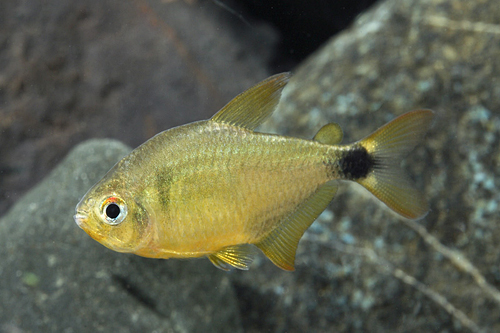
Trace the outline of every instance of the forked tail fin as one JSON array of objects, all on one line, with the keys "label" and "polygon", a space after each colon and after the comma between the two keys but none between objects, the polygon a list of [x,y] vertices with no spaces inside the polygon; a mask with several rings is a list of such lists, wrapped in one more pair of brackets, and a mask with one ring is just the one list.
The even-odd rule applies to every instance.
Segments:
[{"label": "forked tail fin", "polygon": [[404,114],[385,125],[358,143],[365,148],[369,155],[373,157],[374,161],[373,171],[369,173],[366,177],[354,180],[367,189],[390,208],[404,217],[411,219],[421,219],[427,214],[429,209],[428,204],[422,193],[413,187],[409,178],[405,175],[400,167],[401,158],[412,150],[422,139],[430,126],[434,113],[430,110],[416,110]]}]

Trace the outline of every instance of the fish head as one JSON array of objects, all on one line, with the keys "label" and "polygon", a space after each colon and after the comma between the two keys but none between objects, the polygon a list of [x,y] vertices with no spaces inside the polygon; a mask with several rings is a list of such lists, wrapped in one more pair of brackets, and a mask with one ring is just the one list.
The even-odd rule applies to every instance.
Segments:
[{"label": "fish head", "polygon": [[102,180],[89,190],[76,207],[75,221],[79,227],[95,240],[107,247],[118,252],[134,253],[148,244],[152,236],[150,218],[148,212],[134,195],[128,188],[128,183],[119,178],[108,176]]}]

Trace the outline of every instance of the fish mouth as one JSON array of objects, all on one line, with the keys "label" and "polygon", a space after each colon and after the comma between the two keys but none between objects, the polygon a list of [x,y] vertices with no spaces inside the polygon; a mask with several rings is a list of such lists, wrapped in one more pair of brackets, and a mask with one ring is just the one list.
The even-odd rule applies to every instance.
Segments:
[{"label": "fish mouth", "polygon": [[87,215],[83,213],[79,212],[78,212],[74,215],[74,219],[77,225],[82,229],[84,229],[84,227],[86,224],[86,222],[88,219]]}]

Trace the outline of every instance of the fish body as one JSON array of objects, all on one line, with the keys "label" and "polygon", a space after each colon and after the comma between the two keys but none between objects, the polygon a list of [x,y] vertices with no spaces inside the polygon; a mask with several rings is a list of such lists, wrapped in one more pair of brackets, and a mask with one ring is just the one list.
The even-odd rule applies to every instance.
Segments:
[{"label": "fish body", "polygon": [[432,118],[432,111],[422,110],[407,113],[363,140],[349,145],[340,145],[343,133],[337,124],[328,124],[311,140],[255,132],[254,129],[272,113],[289,78],[287,73],[271,77],[241,94],[209,120],[196,122],[162,132],[140,146],[119,162],[85,195],[76,208],[75,222],[92,237],[112,250],[154,258],[190,258],[207,256],[220,269],[236,268],[247,269],[254,256],[256,246],[279,267],[286,270],[293,270],[296,248],[303,233],[332,200],[337,190],[337,180],[353,180],[364,186],[395,211],[405,217],[416,219],[425,215],[428,210],[427,203],[421,194],[413,188],[398,166],[401,156],[411,150],[423,136]]}]

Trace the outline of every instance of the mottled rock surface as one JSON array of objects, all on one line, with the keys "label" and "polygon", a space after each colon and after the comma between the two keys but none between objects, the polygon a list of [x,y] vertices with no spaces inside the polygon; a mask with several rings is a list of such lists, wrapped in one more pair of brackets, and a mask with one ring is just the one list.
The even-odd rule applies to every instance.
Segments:
[{"label": "mottled rock surface", "polygon": [[27,331],[64,332],[200,332],[212,330],[218,332],[242,332],[237,300],[228,276],[206,260],[184,261],[171,261],[146,259],[131,255],[125,255],[108,250],[87,236],[73,221],[74,208],[80,197],[107,172],[109,168],[131,149],[118,142],[109,140],[92,140],[78,146],[68,156],[45,180],[20,200],[0,222],[0,331],[11,332]]},{"label": "mottled rock surface", "polygon": [[[245,275],[239,275],[238,283],[244,291],[256,290],[269,301],[266,316],[280,319],[273,322],[277,329],[330,329],[334,331],[464,331],[482,329],[500,331],[500,295],[496,289],[500,287],[500,231],[498,227],[500,154],[500,10],[497,1],[433,0],[383,2],[359,18],[351,29],[332,40],[301,66],[285,91],[280,109],[265,129],[296,136],[311,137],[326,122],[338,122],[344,129],[344,143],[360,139],[396,116],[413,109],[430,108],[436,112],[436,121],[425,142],[412,152],[403,165],[430,200],[431,211],[425,219],[412,224],[394,215],[356,184],[346,184],[341,187],[329,213],[325,213],[311,228],[299,246],[296,271],[293,275],[277,272],[267,263]],[[254,303],[253,313],[263,310]],[[422,284],[413,283],[409,275]]]}]

